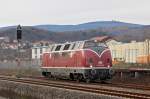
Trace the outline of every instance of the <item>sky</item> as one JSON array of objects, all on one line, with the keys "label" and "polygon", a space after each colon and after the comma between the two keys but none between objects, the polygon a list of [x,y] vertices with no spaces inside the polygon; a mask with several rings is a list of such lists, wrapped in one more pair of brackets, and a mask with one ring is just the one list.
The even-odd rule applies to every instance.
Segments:
[{"label": "sky", "polygon": [[90,22],[95,21],[110,21],[112,20],[139,24],[150,25],[150,0],[0,0],[0,26],[16,25],[20,24],[23,25],[29,25],[50,24],[57,24],[61,25],[72,24],[78,24]]}]

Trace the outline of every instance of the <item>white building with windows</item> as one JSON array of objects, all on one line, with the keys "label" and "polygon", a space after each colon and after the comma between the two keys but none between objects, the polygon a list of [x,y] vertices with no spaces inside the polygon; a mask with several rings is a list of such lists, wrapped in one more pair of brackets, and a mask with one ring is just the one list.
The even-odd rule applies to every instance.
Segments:
[{"label": "white building with windows", "polygon": [[50,51],[50,47],[48,46],[36,46],[32,47],[32,59],[41,59],[43,53]]},{"label": "white building with windows", "polygon": [[108,45],[111,51],[112,55],[112,59],[114,62],[114,64],[117,62],[134,63],[149,63],[150,59],[149,56],[150,58],[150,41],[148,40],[146,40],[142,42],[131,41],[130,43],[111,43],[111,41],[109,45],[108,43]]}]

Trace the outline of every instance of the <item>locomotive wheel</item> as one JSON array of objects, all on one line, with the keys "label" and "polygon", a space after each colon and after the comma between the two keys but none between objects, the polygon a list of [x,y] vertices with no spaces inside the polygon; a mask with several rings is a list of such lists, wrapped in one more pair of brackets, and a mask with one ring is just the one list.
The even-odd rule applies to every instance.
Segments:
[{"label": "locomotive wheel", "polygon": [[46,72],[42,72],[42,74],[45,78],[46,76]]},{"label": "locomotive wheel", "polygon": [[42,75],[46,77],[47,78],[52,78],[51,72],[42,72]]},{"label": "locomotive wheel", "polygon": [[74,80],[74,76],[71,72],[70,74],[70,79],[73,80]]},{"label": "locomotive wheel", "polygon": [[86,80],[86,83],[90,83],[91,81],[88,77]]},{"label": "locomotive wheel", "polygon": [[51,72],[46,72],[46,76],[47,78],[51,78]]},{"label": "locomotive wheel", "polygon": [[77,78],[77,82],[79,82],[83,80],[83,75],[82,74],[78,74]]}]

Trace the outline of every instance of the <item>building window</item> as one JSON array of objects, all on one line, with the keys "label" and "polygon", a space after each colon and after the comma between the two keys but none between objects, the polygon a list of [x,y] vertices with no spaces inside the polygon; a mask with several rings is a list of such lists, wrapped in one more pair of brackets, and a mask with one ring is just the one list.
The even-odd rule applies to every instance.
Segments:
[{"label": "building window", "polygon": [[42,59],[42,55],[40,55],[40,59]]},{"label": "building window", "polygon": [[46,52],[49,52],[49,48],[46,48]]},{"label": "building window", "polygon": [[35,48],[35,52],[33,53],[37,54],[37,48]]},{"label": "building window", "polygon": [[112,50],[112,54],[113,58],[116,58],[117,57],[116,52],[116,50]]},{"label": "building window", "polygon": [[40,48],[40,54],[42,54],[42,48]]}]

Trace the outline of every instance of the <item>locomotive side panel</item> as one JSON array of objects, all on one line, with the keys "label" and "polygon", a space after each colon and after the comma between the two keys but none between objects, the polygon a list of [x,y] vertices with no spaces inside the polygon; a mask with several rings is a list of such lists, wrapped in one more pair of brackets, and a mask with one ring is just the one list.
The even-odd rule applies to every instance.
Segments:
[{"label": "locomotive side panel", "polygon": [[49,58],[48,60],[49,56],[49,53],[44,53],[42,56],[42,68],[43,66],[46,67],[49,65]]},{"label": "locomotive side panel", "polygon": [[[83,66],[83,62],[84,64],[83,59],[82,52],[78,51],[75,51],[71,52],[66,52],[56,53],[51,53],[55,55],[52,55],[52,58],[48,59],[50,60],[54,61],[47,66],[51,67],[55,67],[70,68],[75,68]],[[53,60],[52,59],[53,57]]]},{"label": "locomotive side panel", "polygon": [[[50,74],[59,77],[57,76],[62,77],[69,77],[70,75],[70,73],[79,73],[84,72],[83,67],[85,63],[85,61],[84,56],[83,58],[84,52],[82,51],[72,51],[74,52],[69,52],[55,53],[51,53],[51,55],[50,55],[51,57],[47,57],[43,58],[46,65],[47,66],[43,65],[42,69],[43,73],[45,71],[50,73]],[[47,60],[49,61],[46,61]]]},{"label": "locomotive side panel", "polygon": [[[49,72],[49,73],[57,78],[69,78],[71,74],[73,76],[83,75],[81,76],[85,79],[93,79],[91,80],[99,79],[104,80],[108,78],[110,78],[109,72],[109,68],[106,63],[107,62],[107,58],[110,58],[109,51],[105,52],[106,53],[101,54],[101,56],[96,53],[96,52],[89,50],[80,50],[82,51],[78,51],[72,52],[72,55],[67,57],[61,56],[61,55],[56,57],[52,55],[50,59],[50,57],[45,57],[49,59],[48,63],[49,63],[45,68],[44,66],[43,71]],[[76,77],[71,77],[74,78],[78,78]],[[45,60],[47,60],[46,58]]]}]

